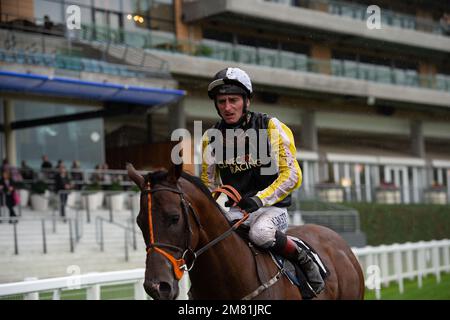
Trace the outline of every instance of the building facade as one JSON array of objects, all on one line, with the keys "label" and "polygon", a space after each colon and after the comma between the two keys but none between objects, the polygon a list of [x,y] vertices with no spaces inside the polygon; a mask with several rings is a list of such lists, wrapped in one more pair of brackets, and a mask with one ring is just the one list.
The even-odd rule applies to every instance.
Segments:
[{"label": "building facade", "polygon": [[[154,108],[154,112],[128,114],[118,118],[101,118],[103,128],[94,124],[104,144],[103,148],[167,141],[173,128],[185,127],[193,133],[193,121],[202,121],[203,131],[217,121],[217,113],[206,93],[207,84],[216,71],[229,66],[238,66],[247,71],[252,78],[256,94],[252,106],[253,110],[272,114],[291,127],[296,139],[299,160],[304,171],[304,184],[300,192],[332,201],[366,201],[416,203],[426,202],[448,204],[450,195],[450,4],[442,1],[377,1],[374,8],[372,1],[298,0],[271,1],[255,0],[181,0],[101,1],[95,0],[73,1],[41,0],[16,2],[1,0],[1,12],[5,39],[1,41],[5,55],[14,52],[46,51],[38,44],[12,47],[8,33],[18,16],[29,20],[42,29],[39,35],[42,43],[65,42],[65,56],[89,56],[91,60],[104,63],[144,67],[140,76],[130,75],[125,81],[138,81],[152,86],[181,89],[187,94],[181,102],[168,108]],[[68,8],[74,5],[80,8],[81,28],[67,32]],[[167,67],[171,79],[144,73],[158,66]],[[4,57],[1,68],[25,68],[15,56],[15,66]],[[196,160],[200,157],[200,146],[192,144]],[[53,68],[73,76],[69,60],[67,69]],[[33,128],[51,136],[47,129]],[[67,129],[68,135],[77,130]]]}]

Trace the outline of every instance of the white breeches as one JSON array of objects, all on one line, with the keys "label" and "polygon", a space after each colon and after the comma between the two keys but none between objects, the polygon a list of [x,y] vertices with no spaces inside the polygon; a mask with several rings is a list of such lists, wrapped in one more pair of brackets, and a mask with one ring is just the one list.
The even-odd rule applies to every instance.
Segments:
[{"label": "white breeches", "polygon": [[[285,233],[288,227],[288,215],[287,208],[281,208],[273,206],[269,207],[264,207],[250,214],[248,219],[243,224],[250,226],[249,236],[252,242],[258,246],[265,248],[269,248],[273,246],[275,241],[275,234],[277,230]],[[232,207],[227,213],[227,217],[230,221],[243,218],[243,214],[236,207]]]}]

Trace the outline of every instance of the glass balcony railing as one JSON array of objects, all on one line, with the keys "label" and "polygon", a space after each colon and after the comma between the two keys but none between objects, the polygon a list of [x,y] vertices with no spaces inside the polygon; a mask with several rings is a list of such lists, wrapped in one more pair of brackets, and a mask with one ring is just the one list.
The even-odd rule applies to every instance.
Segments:
[{"label": "glass balcony railing", "polygon": [[86,72],[101,73],[125,77],[144,78],[147,76],[145,72],[129,66],[114,64],[102,61],[80,57],[61,54],[30,53],[23,51],[13,51],[0,49],[0,61],[12,63],[27,64],[43,66],[81,72]]},{"label": "glass balcony railing", "polygon": [[314,59],[305,54],[273,49],[239,45],[207,39],[200,41],[177,40],[172,33],[159,33],[148,31],[144,33],[140,33],[122,30],[113,30],[104,28],[90,27],[84,26],[80,35],[84,40],[93,41],[112,41],[117,43],[121,41],[127,45],[144,49],[159,50],[172,53],[189,55],[212,59],[265,66],[290,70],[318,73],[395,85],[400,85],[426,88],[444,91],[450,91],[450,76],[442,74],[434,76],[422,76],[415,70],[409,70],[352,61],[332,59],[331,61]]},{"label": "glass balcony railing", "polygon": [[[450,76],[443,74],[424,76],[419,75],[416,70],[407,70],[359,62],[333,59],[329,60],[322,60],[314,59],[305,54],[273,49],[239,45],[207,39],[200,41],[187,41],[177,40],[173,34],[169,33],[149,31],[143,32],[136,32],[83,25],[81,30],[77,31],[71,35],[72,41],[81,40],[85,42],[99,43],[111,49],[106,53],[115,54],[111,50],[123,46],[123,50],[119,52],[121,56],[133,49],[144,49],[142,54],[131,55],[141,63],[146,54],[153,56],[152,52],[156,50],[211,59],[257,65],[296,71],[317,73],[395,85],[419,87],[450,92]],[[73,52],[58,52],[58,56],[40,53],[28,53],[24,50],[17,50],[13,52],[3,49],[0,53],[0,60],[44,65],[73,70],[107,73],[118,75],[145,77],[146,73],[140,68],[124,65],[119,65],[85,57],[81,53],[79,57]]]},{"label": "glass balcony railing", "polygon": [[[264,1],[300,7],[327,12],[331,14],[354,19],[366,21],[370,14],[367,13],[367,6],[343,1],[329,0],[262,0]],[[415,30],[425,32],[450,36],[450,25],[446,27],[439,22],[429,19],[422,18],[412,15],[405,14],[386,9],[381,8],[381,23],[391,26],[396,27]]]}]

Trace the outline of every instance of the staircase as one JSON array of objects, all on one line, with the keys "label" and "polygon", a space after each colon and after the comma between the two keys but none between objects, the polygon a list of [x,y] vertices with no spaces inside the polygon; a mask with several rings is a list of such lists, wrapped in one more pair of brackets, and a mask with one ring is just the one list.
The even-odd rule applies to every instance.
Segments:
[{"label": "staircase", "polygon": [[[35,277],[39,279],[97,272],[139,268],[145,267],[145,247],[140,230],[136,227],[136,251],[133,247],[133,240],[131,231],[128,238],[128,262],[125,258],[125,230],[114,224],[109,222],[109,210],[103,209],[90,212],[90,224],[87,220],[86,211],[79,210],[79,218],[78,229],[80,237],[78,241],[75,236],[75,220],[65,222],[59,221],[51,222],[52,212],[45,213],[33,211],[28,208],[23,208],[20,220],[17,224],[18,254],[15,254],[14,237],[14,225],[4,222],[0,224],[0,283],[22,281],[26,278]],[[130,226],[131,211],[114,212],[114,223]],[[99,242],[99,219],[104,219],[103,226],[104,243],[102,252]],[[44,254],[42,218],[46,218],[45,223],[45,236],[46,252]],[[66,209],[67,218],[76,218],[76,210]],[[72,229],[72,246],[70,239],[70,225]]]}]

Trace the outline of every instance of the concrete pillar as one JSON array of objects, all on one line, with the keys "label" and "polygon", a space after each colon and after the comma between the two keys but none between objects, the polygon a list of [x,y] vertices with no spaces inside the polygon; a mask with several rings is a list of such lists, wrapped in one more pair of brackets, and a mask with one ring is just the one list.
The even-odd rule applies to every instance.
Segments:
[{"label": "concrete pillar", "polygon": [[184,128],[186,128],[186,118],[184,108],[184,101],[181,100],[180,102],[176,104],[172,104],[168,106],[168,112],[167,117],[168,115],[169,131],[169,137],[175,129]]},{"label": "concrete pillar", "polygon": [[309,177],[309,162],[305,160],[304,162],[303,160],[303,180],[302,185],[305,191],[307,196],[309,196],[311,187],[311,185]]},{"label": "concrete pillar", "polygon": [[15,132],[11,128],[11,122],[14,121],[14,111],[13,104],[12,100],[5,99],[4,102],[4,131],[5,141],[6,157],[8,161],[11,166],[17,166],[16,145]]},{"label": "concrete pillar", "polygon": [[315,111],[305,111],[302,116],[302,120],[301,133],[302,138],[301,145],[306,149],[316,152],[318,151],[318,136],[315,118]]},{"label": "concrete pillar", "polygon": [[146,116],[147,135],[147,143],[153,143],[153,132],[152,117],[152,113],[147,113]]},{"label": "concrete pillar", "polygon": [[433,32],[431,24],[427,23],[421,23],[422,20],[427,20],[431,21],[433,20],[433,16],[431,12],[430,11],[426,11],[422,9],[418,8],[416,11],[416,17],[418,18],[418,22],[415,29],[427,32]]},{"label": "concrete pillar", "polygon": [[433,77],[436,75],[437,71],[436,65],[426,62],[419,62],[418,70],[420,78],[420,85],[424,87],[430,88],[434,88],[436,85],[436,79]]},{"label": "concrete pillar", "polygon": [[[169,134],[168,136],[170,137],[173,131],[177,129],[186,128],[186,117],[184,109],[184,102],[183,100],[176,104],[168,106],[169,110],[168,109]],[[195,174],[196,168],[195,170],[194,156],[194,141],[193,137],[184,137],[182,142],[183,156],[183,170],[192,174]]]},{"label": "concrete pillar", "polygon": [[409,204],[410,202],[411,189],[410,188],[410,182],[408,174],[408,169],[405,165],[401,170],[402,175],[403,187],[402,185],[403,191],[403,199],[404,203]]},{"label": "concrete pillar", "polygon": [[333,171],[334,181],[336,184],[340,184],[340,178],[339,167],[339,163],[333,163]]},{"label": "concrete pillar", "polygon": [[354,164],[354,168],[353,166],[354,171],[355,181],[356,199],[357,202],[361,202],[362,195],[361,184],[361,179],[362,165],[360,164]]},{"label": "concrete pillar", "polygon": [[373,185],[371,182],[371,166],[368,164],[367,163],[364,167],[365,183],[365,188],[366,202],[372,202],[372,189]]},{"label": "concrete pillar", "polygon": [[412,175],[413,182],[412,180],[413,187],[412,185],[413,191],[413,201],[414,203],[418,203],[420,202],[419,193],[419,171],[417,167],[413,167],[412,169],[413,177]]},{"label": "concrete pillar", "polygon": [[313,71],[325,74],[331,74],[331,67],[330,63],[332,58],[332,53],[330,48],[324,45],[318,44],[313,44],[311,47],[311,58],[315,59],[318,63],[313,64]]},{"label": "concrete pillar", "polygon": [[[203,39],[203,33],[202,28],[200,24],[188,24],[184,23],[183,18],[183,10],[182,8],[183,4],[183,0],[174,0],[173,3],[174,8],[175,26],[175,31],[176,37],[179,42],[179,49],[186,53],[196,53],[197,49],[194,43],[196,41]],[[194,41],[191,44],[190,41]]]},{"label": "concrete pillar", "polygon": [[413,155],[420,158],[424,158],[425,156],[425,143],[424,139],[422,122],[420,121],[413,120],[411,123],[411,151]]}]

